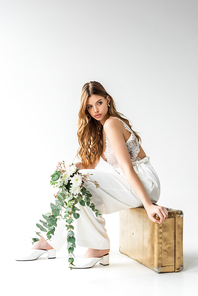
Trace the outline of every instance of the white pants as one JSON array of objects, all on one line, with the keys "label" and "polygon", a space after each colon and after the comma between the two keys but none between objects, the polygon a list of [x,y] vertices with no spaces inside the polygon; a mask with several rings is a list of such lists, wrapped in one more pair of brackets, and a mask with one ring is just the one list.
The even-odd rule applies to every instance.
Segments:
[{"label": "white pants", "polygon": [[[89,190],[92,195],[91,200],[102,214],[108,214],[130,208],[135,208],[143,205],[140,199],[135,192],[124,175],[121,170],[117,170],[113,173],[106,172],[93,169],[83,169],[78,171],[85,174],[88,172],[94,175],[88,176],[92,180],[96,180],[99,184],[101,188],[97,188],[92,182],[85,183],[85,187]],[[79,206],[80,210],[80,218],[76,220],[75,231],[77,245],[95,249],[110,249],[110,243],[105,226],[105,220],[103,216],[96,216],[88,206]],[[158,201],[160,194],[160,181],[154,169],[150,163],[150,159],[148,156],[139,161],[133,162],[133,167],[145,188],[148,195],[153,203]],[[49,243],[52,247],[58,251],[67,240],[65,224],[64,220],[59,220],[56,230]]]}]

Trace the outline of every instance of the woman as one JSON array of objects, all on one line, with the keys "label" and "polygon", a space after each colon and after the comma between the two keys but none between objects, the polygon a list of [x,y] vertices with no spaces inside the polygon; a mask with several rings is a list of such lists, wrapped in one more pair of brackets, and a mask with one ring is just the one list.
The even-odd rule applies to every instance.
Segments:
[{"label": "woman", "polygon": [[[77,154],[80,158],[81,162],[75,163],[81,173],[91,172],[89,178],[95,180],[99,183],[100,188],[96,188],[90,181],[85,185],[92,195],[92,200],[98,210],[103,214],[107,214],[126,209],[142,206],[146,209],[148,216],[153,222],[161,224],[168,216],[168,212],[164,207],[153,205],[158,201],[160,194],[160,184],[159,179],[147,156],[140,144],[140,137],[132,128],[128,120],[120,113],[116,109],[115,104],[113,99],[99,82],[92,81],[83,85],[82,92],[78,123],[78,134],[79,148]],[[105,227],[105,219],[101,216],[96,217],[90,208],[86,206],[80,206],[80,217],[77,221],[77,245],[83,246],[88,248],[81,260],[75,260],[75,266],[72,268],[86,268],[94,266],[99,260],[102,265],[109,265],[109,260],[110,242]],[[63,234],[65,230],[64,224],[60,221],[52,238],[49,243],[42,237],[34,246],[32,253],[28,256],[19,260],[35,260],[46,251],[48,254],[48,258],[55,258],[55,252],[59,250],[66,241],[66,236]],[[95,169],[101,157],[114,167],[115,173],[103,172]],[[159,221],[155,217],[156,213],[159,217]]]}]

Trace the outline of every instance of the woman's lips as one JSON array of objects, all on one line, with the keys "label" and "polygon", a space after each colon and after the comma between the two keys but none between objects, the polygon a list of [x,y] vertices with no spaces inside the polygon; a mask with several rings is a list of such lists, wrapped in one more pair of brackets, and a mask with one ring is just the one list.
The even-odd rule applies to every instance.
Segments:
[{"label": "woman's lips", "polygon": [[98,114],[94,116],[97,118],[101,116],[101,115],[102,114]]}]

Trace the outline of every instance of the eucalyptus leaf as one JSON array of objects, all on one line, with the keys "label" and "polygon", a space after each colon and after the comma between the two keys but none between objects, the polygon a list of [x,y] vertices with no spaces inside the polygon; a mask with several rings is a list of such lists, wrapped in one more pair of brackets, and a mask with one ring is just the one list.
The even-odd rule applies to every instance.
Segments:
[{"label": "eucalyptus leaf", "polygon": [[85,206],[85,201],[83,200],[81,200],[80,203],[81,206]]},{"label": "eucalyptus leaf", "polygon": [[68,231],[67,233],[67,237],[74,236],[74,232],[72,231]]},{"label": "eucalyptus leaf", "polygon": [[48,224],[44,221],[43,220],[39,220],[43,225],[44,227],[48,228]]},{"label": "eucalyptus leaf", "polygon": [[69,253],[73,253],[74,249],[74,247],[69,247],[68,250]]},{"label": "eucalyptus leaf", "polygon": [[37,223],[36,225],[41,231],[46,232],[48,231],[41,225]]},{"label": "eucalyptus leaf", "polygon": [[57,206],[52,203],[50,203],[50,208],[51,206],[52,211],[56,210]]},{"label": "eucalyptus leaf", "polygon": [[74,218],[77,219],[81,216],[77,213],[73,213]]},{"label": "eucalyptus leaf", "polygon": [[67,249],[71,248],[73,246],[72,242],[68,242],[67,245]]},{"label": "eucalyptus leaf", "polygon": [[74,262],[74,258],[69,258],[68,261],[69,263],[73,263]]},{"label": "eucalyptus leaf", "polygon": [[32,238],[32,242],[33,244],[38,241],[39,241],[39,238]]},{"label": "eucalyptus leaf", "polygon": [[47,216],[43,214],[42,215],[45,220],[48,220],[48,216]]},{"label": "eucalyptus leaf", "polygon": [[67,219],[66,222],[69,224],[71,224],[74,220],[70,218],[71,219]]},{"label": "eucalyptus leaf", "polygon": [[74,226],[72,225],[66,225],[67,230],[74,229]]},{"label": "eucalyptus leaf", "polygon": [[56,181],[60,178],[61,174],[61,172],[59,171],[55,171],[55,173],[51,175],[52,181]]},{"label": "eucalyptus leaf", "polygon": [[75,238],[74,236],[70,236],[72,237],[68,237],[67,240],[67,241],[72,243],[73,244],[74,244],[76,239]]}]

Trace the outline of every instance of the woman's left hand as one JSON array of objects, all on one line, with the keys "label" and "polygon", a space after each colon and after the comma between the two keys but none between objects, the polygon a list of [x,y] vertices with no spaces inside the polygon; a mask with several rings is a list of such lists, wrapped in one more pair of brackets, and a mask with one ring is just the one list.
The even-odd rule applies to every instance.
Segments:
[{"label": "woman's left hand", "polygon": [[[164,220],[168,218],[168,211],[163,206],[159,206],[151,204],[152,205],[150,205],[145,208],[147,212],[149,219],[155,223],[161,224]],[[155,216],[157,213],[158,218],[155,218]]]}]

